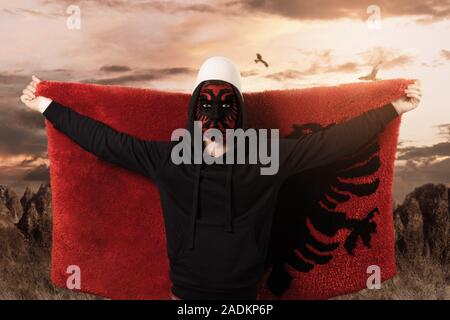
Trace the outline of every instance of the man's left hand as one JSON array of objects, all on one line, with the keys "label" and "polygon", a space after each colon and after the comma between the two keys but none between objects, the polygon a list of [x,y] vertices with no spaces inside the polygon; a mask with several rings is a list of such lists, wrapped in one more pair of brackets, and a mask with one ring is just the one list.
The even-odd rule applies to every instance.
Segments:
[{"label": "man's left hand", "polygon": [[412,84],[408,85],[407,89],[405,91],[405,96],[402,97],[392,102],[392,103],[399,115],[412,110],[418,107],[421,101],[422,95],[421,84],[419,80],[417,80]]}]

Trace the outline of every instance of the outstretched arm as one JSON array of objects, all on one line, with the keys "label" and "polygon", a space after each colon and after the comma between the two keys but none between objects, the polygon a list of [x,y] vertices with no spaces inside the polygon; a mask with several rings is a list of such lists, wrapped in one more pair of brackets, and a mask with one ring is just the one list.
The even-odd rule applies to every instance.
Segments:
[{"label": "outstretched arm", "polygon": [[280,139],[280,166],[288,175],[298,173],[302,171],[330,164],[345,156],[349,156],[382,131],[398,115],[416,108],[420,102],[421,96],[420,84],[417,82],[407,87],[409,88],[405,90],[406,97],[401,98],[380,108],[371,110],[341,123],[334,125],[320,131],[300,137],[299,139]]},{"label": "outstretched arm", "polygon": [[28,95],[28,97],[22,97],[21,100],[32,104],[31,108],[40,111],[53,125],[57,129],[65,134],[87,151],[92,153],[101,159],[141,174],[150,178],[155,178],[158,170],[168,153],[169,146],[168,142],[152,141],[143,140],[116,130],[101,122],[90,118],[56,102],[44,97],[34,97],[35,89],[40,80],[34,77],[32,83],[24,91],[24,95]]}]

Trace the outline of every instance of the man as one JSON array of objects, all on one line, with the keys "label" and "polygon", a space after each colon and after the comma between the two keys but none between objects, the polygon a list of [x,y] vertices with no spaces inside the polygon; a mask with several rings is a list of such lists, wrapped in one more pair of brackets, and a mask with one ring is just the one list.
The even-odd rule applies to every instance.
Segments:
[{"label": "man", "polygon": [[[277,194],[286,178],[305,170],[326,165],[352,154],[385,128],[388,123],[398,115],[417,107],[421,99],[421,91],[419,83],[408,86],[405,92],[406,96],[378,109],[369,111],[359,116],[323,130],[297,139],[278,139],[279,170],[274,175],[261,175],[261,164],[236,164],[218,163],[208,164],[204,162],[175,164],[171,156],[175,142],[146,141],[117,131],[101,122],[91,119],[47,98],[35,96],[36,87],[40,80],[33,76],[32,81],[24,91],[21,99],[28,107],[41,112],[59,130],[67,135],[83,148],[102,159],[141,174],[155,181],[159,189],[165,224],[173,296],[183,299],[256,299],[257,285],[263,274]],[[195,130],[194,121],[201,124],[201,131],[206,133],[210,129],[217,129],[224,134],[227,129],[246,129],[245,108],[242,94],[240,73],[231,60],[217,55],[208,59],[200,69],[189,105],[187,129],[191,134]],[[230,150],[226,138],[224,144],[205,138],[203,147],[209,155],[217,159],[223,158]]]}]

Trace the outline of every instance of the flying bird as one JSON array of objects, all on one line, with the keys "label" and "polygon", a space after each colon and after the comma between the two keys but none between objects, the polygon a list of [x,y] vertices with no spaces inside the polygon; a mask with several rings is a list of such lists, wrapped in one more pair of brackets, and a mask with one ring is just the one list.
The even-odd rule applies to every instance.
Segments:
[{"label": "flying bird", "polygon": [[377,78],[376,77],[376,76],[379,70],[379,66],[383,63],[380,61],[374,66],[373,67],[371,73],[365,76],[360,77],[358,78],[359,80],[374,81],[381,80]]},{"label": "flying bird", "polygon": [[260,62],[264,64],[267,67],[269,67],[268,63],[262,59],[262,57],[260,53],[257,53],[256,55],[257,59],[254,60],[256,64],[257,63]]}]

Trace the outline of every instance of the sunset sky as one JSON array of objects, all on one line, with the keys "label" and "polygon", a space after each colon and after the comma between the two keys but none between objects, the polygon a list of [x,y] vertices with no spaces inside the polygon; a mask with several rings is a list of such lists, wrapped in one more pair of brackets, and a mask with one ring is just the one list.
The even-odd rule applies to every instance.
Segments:
[{"label": "sunset sky", "polygon": [[[29,111],[19,100],[20,93],[33,73],[42,79],[146,87],[188,92],[192,90],[198,68],[205,59],[213,55],[224,55],[233,60],[241,69],[244,91],[259,91],[268,89],[299,88],[353,82],[359,82],[358,77],[369,73],[373,64],[383,59],[378,77],[382,79],[403,78],[419,78],[423,86],[423,102],[418,109],[403,116],[394,184],[394,197],[401,202],[406,193],[427,182],[440,182],[450,185],[450,0],[411,1],[351,1],[234,0],[218,1],[131,1],[1,0],[0,5],[0,39],[1,43],[0,66],[0,184],[10,185],[21,195],[26,184],[35,188],[48,177],[47,141],[42,114]],[[72,22],[73,4],[80,9],[81,29],[67,28],[67,21]],[[258,51],[269,64],[269,69],[253,61]],[[370,5],[378,5],[381,20],[369,9]]]}]

